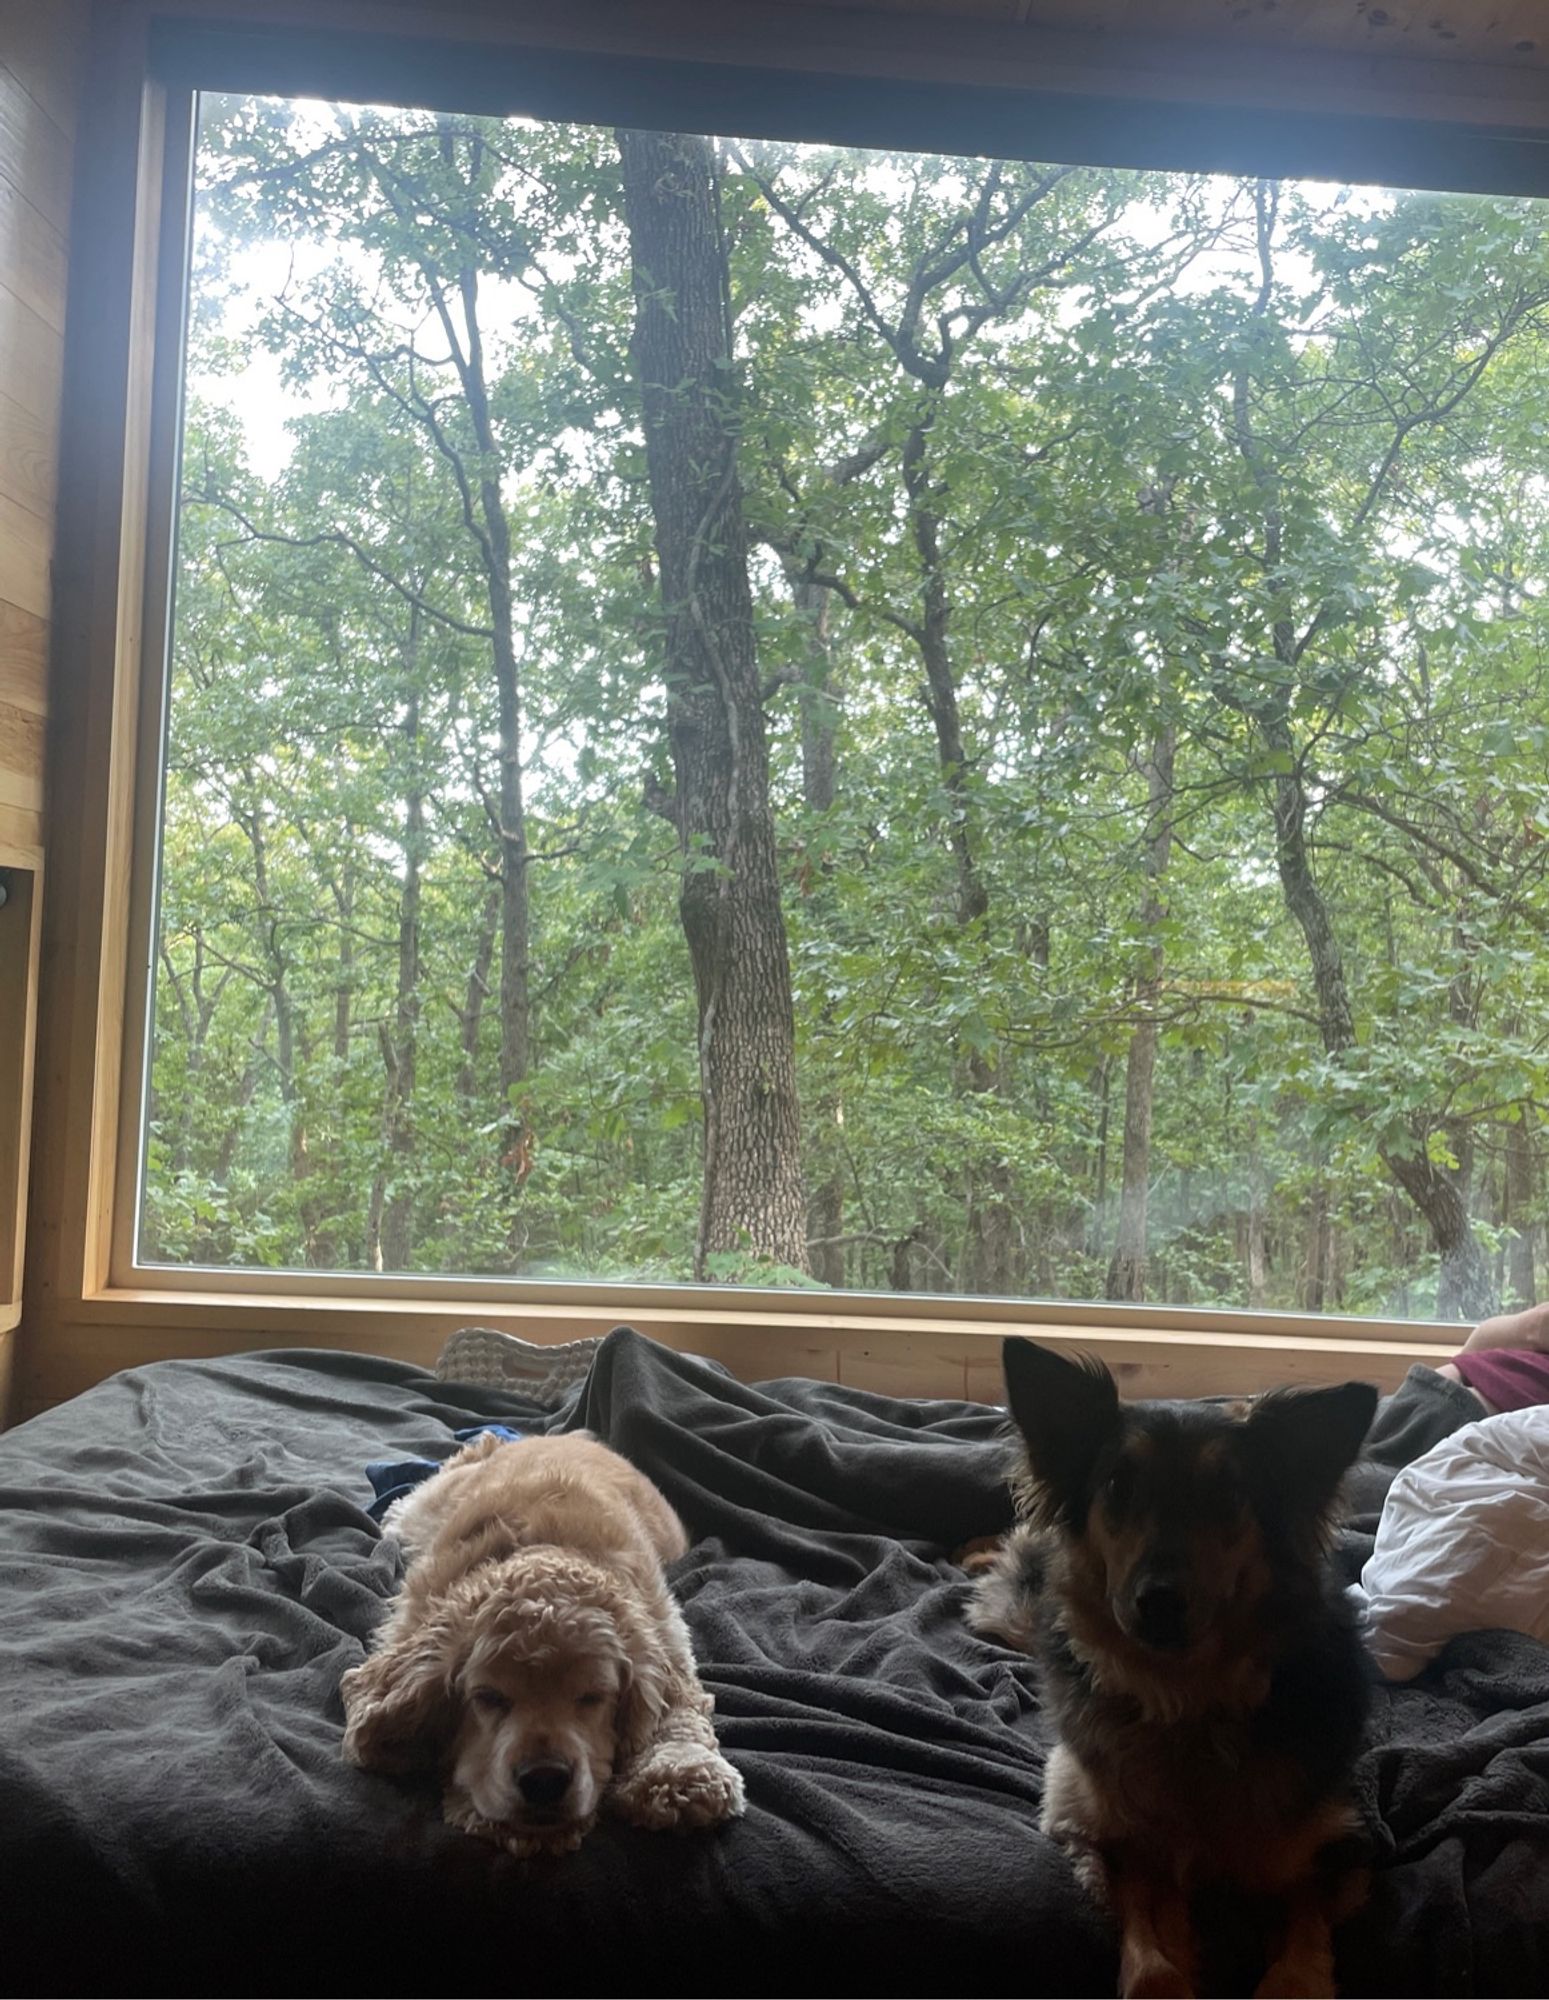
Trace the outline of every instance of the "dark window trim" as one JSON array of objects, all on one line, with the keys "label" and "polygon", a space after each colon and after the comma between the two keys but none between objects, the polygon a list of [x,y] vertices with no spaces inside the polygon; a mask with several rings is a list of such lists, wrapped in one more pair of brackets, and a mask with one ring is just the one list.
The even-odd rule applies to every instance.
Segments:
[{"label": "dark window trim", "polygon": [[1330,180],[1465,193],[1549,195],[1549,133],[1408,118],[1292,111],[1029,90],[1022,87],[861,77],[678,59],[663,59],[320,28],[315,30],[160,19],[150,25],[154,73],[171,87],[396,104],[431,109],[939,153],[1043,160],[1069,164]]}]

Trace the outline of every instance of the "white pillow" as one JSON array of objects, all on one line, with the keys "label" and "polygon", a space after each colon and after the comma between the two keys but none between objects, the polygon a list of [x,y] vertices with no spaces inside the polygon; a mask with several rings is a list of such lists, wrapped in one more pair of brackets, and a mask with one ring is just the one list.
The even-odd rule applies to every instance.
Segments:
[{"label": "white pillow", "polygon": [[1417,1674],[1455,1633],[1489,1628],[1508,1629],[1549,1641],[1549,1405],[1484,1418],[1446,1438],[1398,1474],[1388,1494],[1371,1556],[1355,1591],[1366,1644],[1386,1678],[1403,1681]]}]

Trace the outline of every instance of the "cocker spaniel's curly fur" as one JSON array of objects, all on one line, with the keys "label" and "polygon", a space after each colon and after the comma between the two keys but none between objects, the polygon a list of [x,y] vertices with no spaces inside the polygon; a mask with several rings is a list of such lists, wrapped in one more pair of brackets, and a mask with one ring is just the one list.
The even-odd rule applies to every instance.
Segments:
[{"label": "cocker spaniel's curly fur", "polygon": [[713,1825],[743,1811],[742,1779],[719,1752],[684,1622],[661,1570],[688,1547],[683,1527],[656,1487],[622,1458],[583,1433],[515,1442],[478,1438],[391,1511],[386,1526],[404,1547],[407,1579],[373,1653],[343,1677],[346,1759],[393,1776],[434,1769],[444,1778],[447,1820],[524,1856],[576,1848],[603,1806],[641,1827],[682,1828]]}]

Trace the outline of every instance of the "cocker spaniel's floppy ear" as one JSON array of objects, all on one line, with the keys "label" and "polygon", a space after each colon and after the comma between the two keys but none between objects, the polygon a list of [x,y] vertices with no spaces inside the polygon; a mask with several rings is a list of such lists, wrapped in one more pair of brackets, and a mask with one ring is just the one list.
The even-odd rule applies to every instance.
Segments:
[{"label": "cocker spaniel's floppy ear", "polygon": [[622,1685],[617,1724],[618,1765],[621,1770],[643,1754],[655,1738],[669,1706],[672,1663],[658,1622],[642,1607],[632,1607],[616,1620],[624,1650]]},{"label": "cocker spaniel's floppy ear", "polygon": [[345,1760],[359,1767],[398,1776],[434,1768],[445,1753],[457,1715],[456,1679],[462,1655],[449,1620],[435,1619],[409,1627],[344,1675],[340,1686],[347,1720],[342,1749]]}]

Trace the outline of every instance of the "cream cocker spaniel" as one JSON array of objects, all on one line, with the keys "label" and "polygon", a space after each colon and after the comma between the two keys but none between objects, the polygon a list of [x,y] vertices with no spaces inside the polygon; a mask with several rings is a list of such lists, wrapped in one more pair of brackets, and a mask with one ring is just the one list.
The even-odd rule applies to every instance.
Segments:
[{"label": "cream cocker spaniel", "polygon": [[342,1678],[347,1761],[395,1776],[435,1768],[445,1777],[445,1818],[522,1856],[576,1848],[603,1806],[642,1828],[686,1828],[717,1824],[744,1810],[743,1780],[719,1752],[686,1627],[661,1570],[688,1547],[682,1524],[654,1485],[626,1461],[584,1433],[511,1442],[489,1436],[473,1441],[391,1511],[384,1526],[405,1550],[406,1582],[373,1652]]}]

